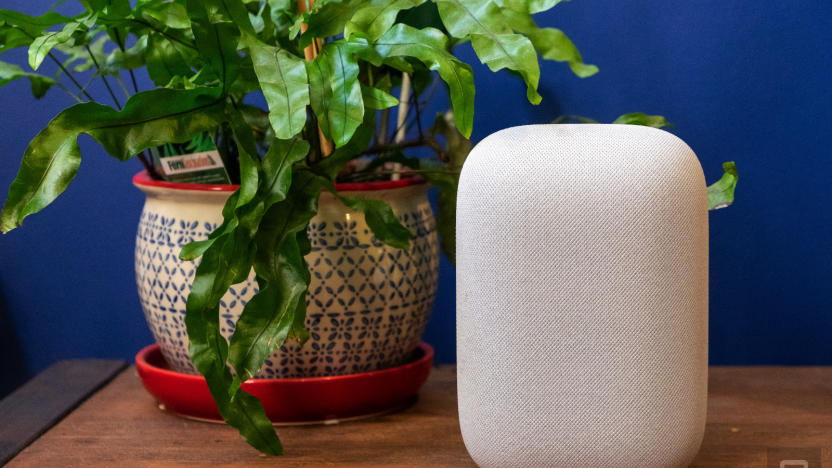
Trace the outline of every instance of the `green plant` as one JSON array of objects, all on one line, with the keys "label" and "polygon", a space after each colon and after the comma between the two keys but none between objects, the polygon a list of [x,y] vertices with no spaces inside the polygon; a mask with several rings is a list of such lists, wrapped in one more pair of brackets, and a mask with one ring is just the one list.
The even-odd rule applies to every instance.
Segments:
[{"label": "green plant", "polygon": [[[0,62],[0,86],[15,79],[29,79],[35,97],[42,97],[52,85],[61,88],[79,102],[59,113],[29,144],[0,216],[0,228],[4,233],[20,225],[25,217],[46,207],[65,189],[77,172],[82,155],[76,140],[83,133],[97,140],[111,156],[123,161],[137,156],[152,175],[154,169],[145,150],[173,153],[183,146],[202,147],[208,134],[240,187],[223,207],[224,222],[205,240],[186,245],[179,256],[186,261],[201,258],[187,303],[186,321],[192,361],[206,379],[223,418],[260,452],[280,454],[283,449],[258,400],[240,389],[240,384],[259,370],[268,354],[289,339],[306,340],[304,296],[310,279],[304,256],[310,249],[305,229],[316,211],[321,190],[335,191],[335,179],[386,176],[385,163],[399,164],[423,176],[440,189],[438,217],[445,251],[452,258],[457,173],[468,153],[474,118],[474,85],[472,67],[454,56],[454,48],[469,41],[480,60],[495,72],[506,68],[525,82],[528,101],[540,103],[538,57],[567,63],[575,74],[583,78],[598,72],[596,66],[585,64],[571,40],[559,29],[537,27],[531,15],[554,7],[561,0],[320,0],[314,5],[285,0],[138,0],[133,8],[128,0],[80,0],[84,11],[70,18],[51,11],[38,17],[0,9],[0,52],[27,46],[31,72]],[[408,248],[410,236],[386,203],[337,195],[346,206],[363,212],[376,237],[392,246]],[[244,279],[254,267],[260,290],[246,306],[229,344],[219,333],[218,302],[227,289]],[[448,87],[452,112],[438,115],[430,128],[422,129],[420,112],[425,99],[431,99],[435,75]],[[116,108],[95,102],[75,74],[89,71],[103,82]],[[400,125],[416,124],[418,136],[409,140],[393,139],[399,128],[390,128],[389,109],[407,105],[410,117]],[[628,113],[629,123],[662,126],[664,118]],[[156,88],[139,92],[135,71],[144,67]],[[433,150],[431,159],[407,158],[402,151],[419,146]],[[57,63],[59,74],[53,77],[35,73],[46,58]],[[357,172],[354,161],[367,154],[376,158]],[[409,101],[400,103],[393,91],[412,88]],[[264,97],[268,112],[249,103],[251,95]],[[116,92],[119,87],[129,97],[122,108]],[[731,181],[713,193],[727,197]],[[128,74],[134,93],[129,93],[121,77]],[[78,91],[60,83],[68,79]]]}]

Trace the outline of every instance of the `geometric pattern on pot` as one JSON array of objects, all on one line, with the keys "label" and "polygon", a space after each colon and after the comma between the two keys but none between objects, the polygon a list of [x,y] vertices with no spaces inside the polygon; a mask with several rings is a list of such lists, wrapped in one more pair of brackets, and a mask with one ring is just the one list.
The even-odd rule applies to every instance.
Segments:
[{"label": "geometric pattern on pot", "polygon": [[[353,193],[349,195],[386,200],[401,221],[413,234],[410,251],[405,251],[387,246],[374,237],[361,214],[347,209],[327,192],[321,194],[318,214],[310,223],[308,232],[312,248],[306,259],[311,271],[311,281],[307,299],[306,325],[312,335],[302,348],[292,341],[270,355],[256,378],[278,378],[338,375],[377,370],[404,364],[417,347],[433,306],[437,284],[439,255],[436,221],[427,198],[427,186],[417,185],[399,188]],[[197,263],[179,261],[178,254],[182,246],[194,240],[204,239],[221,221],[221,209],[229,193],[199,193],[194,191],[144,186],[137,184],[148,195],[137,229],[135,257],[136,280],[141,303],[147,322],[169,365],[175,371],[198,374],[189,359],[185,322],[185,305]],[[232,286],[220,302],[221,333],[228,339],[244,306],[257,290],[253,272],[246,281]]]}]

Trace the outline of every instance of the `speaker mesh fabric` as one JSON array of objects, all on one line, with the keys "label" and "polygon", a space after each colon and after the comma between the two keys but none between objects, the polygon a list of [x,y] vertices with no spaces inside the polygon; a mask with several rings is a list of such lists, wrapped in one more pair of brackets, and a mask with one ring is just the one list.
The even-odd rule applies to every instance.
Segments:
[{"label": "speaker mesh fabric", "polygon": [[698,450],[704,430],[707,389],[707,193],[702,171],[694,152],[681,140],[669,133],[646,127],[614,125],[534,125],[507,129],[487,137],[472,150],[460,176],[457,211],[457,316],[459,417],[465,445],[474,459],[481,466],[590,466],[594,467],[687,466]]}]

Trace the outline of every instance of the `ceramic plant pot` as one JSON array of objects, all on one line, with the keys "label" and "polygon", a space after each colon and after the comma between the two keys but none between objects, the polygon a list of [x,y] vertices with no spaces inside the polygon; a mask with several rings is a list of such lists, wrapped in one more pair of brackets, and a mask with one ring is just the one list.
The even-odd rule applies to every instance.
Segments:
[{"label": "ceramic plant pot", "polygon": [[[312,279],[307,297],[307,326],[312,335],[301,349],[293,342],[274,352],[267,360],[257,378],[305,377],[339,375],[383,369],[405,363],[418,346],[433,304],[437,283],[439,253],[435,219],[427,198],[427,186],[418,179],[405,179],[400,181],[337,185],[338,190],[353,196],[386,200],[413,235],[410,251],[404,251],[384,245],[373,236],[361,214],[347,209],[328,192],[321,193],[318,215],[313,218],[308,231],[312,249],[306,260],[310,267]],[[138,290],[146,320],[165,358],[174,371],[197,374],[188,356],[188,342],[184,320],[185,306],[197,263],[180,261],[177,255],[184,244],[205,238],[222,220],[221,209],[236,186],[185,184],[153,181],[143,172],[134,176],[133,183],[147,195],[136,236],[135,267]],[[221,333],[228,339],[245,304],[258,289],[253,272],[245,282],[232,286],[220,303]]]}]

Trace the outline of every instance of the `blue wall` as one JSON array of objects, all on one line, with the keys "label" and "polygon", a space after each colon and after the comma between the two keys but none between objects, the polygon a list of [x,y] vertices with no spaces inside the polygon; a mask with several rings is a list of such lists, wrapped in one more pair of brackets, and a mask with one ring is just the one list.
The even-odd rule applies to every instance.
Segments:
[{"label": "blue wall", "polygon": [[[715,364],[832,364],[832,218],[830,180],[832,165],[828,143],[832,122],[830,2],[821,0],[775,1],[704,0],[697,2],[575,0],[541,16],[539,23],[561,27],[576,41],[588,62],[600,65],[601,73],[584,81],[572,76],[563,64],[542,63],[542,105],[535,107],[526,103],[522,84],[506,73],[494,74],[476,65],[478,114],[475,123],[475,140],[506,126],[546,122],[560,114],[579,114],[607,121],[624,112],[641,111],[666,115],[676,126],[675,130],[699,155],[709,181],[719,177],[723,160],[737,160],[741,176],[738,201],[732,208],[711,213],[711,362]],[[141,346],[151,342],[135,292],[132,257],[134,231],[143,197],[130,184],[130,176],[140,169],[137,162],[120,163],[106,156],[90,139],[83,138],[84,161],[77,179],[55,204],[0,240],[0,363],[0,393],[59,359],[91,356],[130,359]],[[54,90],[45,101],[33,101],[25,82],[16,82],[0,89],[0,187],[5,195],[28,141],[70,100]],[[441,362],[454,361],[454,273],[449,264],[443,263],[438,301],[426,338],[435,345]],[[52,0],[15,0],[2,6],[32,13],[42,12]],[[23,53],[5,55],[2,60],[26,63]],[[94,91],[105,102],[102,88]]]}]

